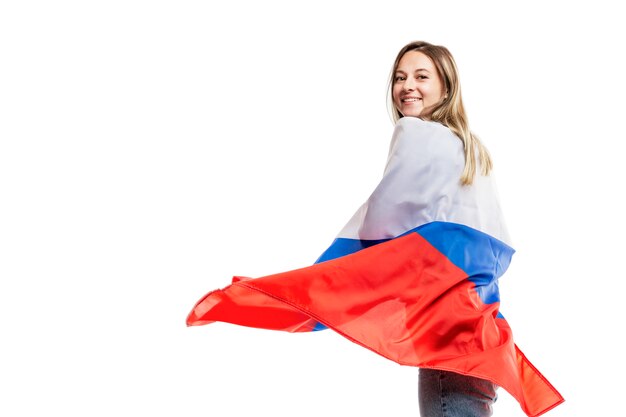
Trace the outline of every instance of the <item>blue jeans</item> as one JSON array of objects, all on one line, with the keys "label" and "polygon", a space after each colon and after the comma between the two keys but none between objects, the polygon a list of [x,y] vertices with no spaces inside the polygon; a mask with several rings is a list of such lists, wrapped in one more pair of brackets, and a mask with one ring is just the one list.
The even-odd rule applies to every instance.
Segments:
[{"label": "blue jeans", "polygon": [[420,368],[419,373],[419,382],[418,386],[420,417],[488,417],[492,415],[492,406],[497,398],[496,390],[497,386],[489,381],[452,372]]}]

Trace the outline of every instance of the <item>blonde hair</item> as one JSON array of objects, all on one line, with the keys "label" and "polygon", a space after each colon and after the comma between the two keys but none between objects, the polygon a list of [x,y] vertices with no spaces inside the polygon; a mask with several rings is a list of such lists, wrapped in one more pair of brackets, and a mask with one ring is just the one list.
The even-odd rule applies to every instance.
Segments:
[{"label": "blonde hair", "polygon": [[388,90],[388,104],[393,122],[397,122],[403,116],[395,106],[393,100],[393,92],[394,76],[400,61],[404,54],[410,51],[419,51],[431,59],[444,85],[445,93],[443,97],[439,102],[423,111],[419,118],[438,122],[446,126],[461,139],[464,148],[465,158],[465,165],[460,180],[462,185],[471,185],[476,173],[477,158],[480,166],[482,175],[488,175],[492,168],[492,160],[486,148],[480,141],[478,137],[470,131],[468,122],[462,100],[459,76],[455,61],[447,48],[422,41],[414,41],[404,46],[397,55],[390,76]]}]

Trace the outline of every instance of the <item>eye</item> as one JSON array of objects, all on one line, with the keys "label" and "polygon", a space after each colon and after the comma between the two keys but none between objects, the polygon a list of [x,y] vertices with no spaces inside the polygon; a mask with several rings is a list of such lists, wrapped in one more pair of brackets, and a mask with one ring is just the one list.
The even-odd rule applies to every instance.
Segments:
[{"label": "eye", "polygon": [[418,75],[417,78],[419,79],[423,79],[421,80],[425,79],[428,79],[428,77],[424,75]]},{"label": "eye", "polygon": [[398,75],[393,79],[397,82],[400,81],[404,81],[406,78],[403,76]]}]

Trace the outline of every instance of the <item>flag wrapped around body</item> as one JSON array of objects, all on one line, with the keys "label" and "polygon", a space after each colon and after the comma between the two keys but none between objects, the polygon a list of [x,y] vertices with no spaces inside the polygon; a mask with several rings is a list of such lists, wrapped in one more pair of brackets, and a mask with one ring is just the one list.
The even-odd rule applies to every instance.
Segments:
[{"label": "flag wrapped around body", "polygon": [[344,227],[330,246],[312,266],[254,279],[235,276],[231,285],[209,293],[199,300],[187,318],[187,325],[201,325],[219,321],[253,327],[294,332],[314,331],[329,328],[358,344],[402,365],[448,370],[489,380],[507,390],[518,402],[528,416],[539,416],[562,402],[562,396],[527,359],[514,342],[511,329],[499,311],[498,279],[506,270],[513,254],[492,177],[477,175],[472,186],[461,186],[460,177],[465,163],[462,142],[445,125],[405,116],[396,124],[383,177],[375,190]]}]

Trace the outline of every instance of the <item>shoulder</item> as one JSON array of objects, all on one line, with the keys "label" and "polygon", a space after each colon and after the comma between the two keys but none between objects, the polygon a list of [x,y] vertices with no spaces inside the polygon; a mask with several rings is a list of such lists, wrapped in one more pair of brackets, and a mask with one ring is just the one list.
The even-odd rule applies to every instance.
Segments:
[{"label": "shoulder", "polygon": [[415,149],[424,152],[428,152],[431,156],[444,155],[449,157],[454,156],[463,151],[462,141],[447,127],[437,122],[427,121],[414,117],[403,117],[396,122],[394,133],[394,139],[395,145],[404,150]]}]

